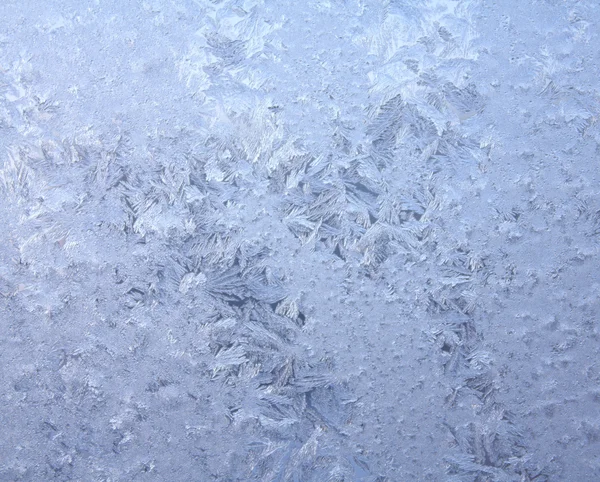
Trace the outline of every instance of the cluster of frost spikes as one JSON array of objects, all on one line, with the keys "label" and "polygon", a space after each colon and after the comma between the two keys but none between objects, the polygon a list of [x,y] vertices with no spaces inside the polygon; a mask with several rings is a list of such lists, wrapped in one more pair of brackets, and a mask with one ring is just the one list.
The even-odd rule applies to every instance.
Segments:
[{"label": "cluster of frost spikes", "polygon": [[[307,318],[276,267],[269,264],[269,248],[258,235],[250,235],[248,220],[243,219],[244,180],[233,176],[221,181],[211,180],[203,157],[210,148],[210,138],[199,153],[183,150],[175,163],[162,156],[158,152],[136,161],[124,133],[113,140],[46,142],[15,147],[1,172],[3,197],[12,201],[12,211],[19,219],[11,235],[23,241],[20,258],[28,291],[22,297],[17,286],[8,287],[31,312],[46,314],[49,325],[71,311],[69,307],[92,295],[88,332],[76,354],[66,351],[60,370],[69,370],[65,383],[69,387],[85,374],[98,349],[109,350],[114,361],[128,355],[142,368],[150,363],[147,357],[173,359],[181,371],[146,381],[149,394],[185,389],[191,401],[202,403],[212,416],[211,438],[228,431],[236,441],[229,453],[228,466],[210,464],[202,470],[218,479],[234,476],[245,480],[326,480],[353,478],[356,471],[367,475],[366,464],[339,450],[342,427],[350,412],[342,402],[346,388],[328,376],[327,364],[307,353],[309,343],[302,329]],[[121,414],[113,414],[114,450],[119,455],[142,431],[135,423],[119,421],[128,414],[131,407]],[[99,407],[96,417],[111,417],[107,396],[98,388],[84,396]],[[120,331],[130,341],[130,355],[121,352],[123,345],[110,345],[111,331]],[[192,438],[207,434],[188,422],[181,430]],[[79,287],[82,269],[94,279],[95,288],[86,282]],[[67,327],[67,338],[81,338],[74,327]],[[100,254],[99,242],[113,254]],[[40,250],[49,250],[47,257],[40,257]],[[133,381],[124,377],[123,388]],[[166,345],[155,337],[165,335]],[[145,408],[160,411],[159,405]]]}]

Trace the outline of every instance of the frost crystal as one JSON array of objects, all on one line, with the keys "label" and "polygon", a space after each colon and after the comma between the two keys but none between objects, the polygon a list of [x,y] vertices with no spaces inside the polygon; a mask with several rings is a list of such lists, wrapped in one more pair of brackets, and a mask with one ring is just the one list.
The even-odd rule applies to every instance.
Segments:
[{"label": "frost crystal", "polygon": [[411,480],[500,481],[599,480],[598,260],[600,242],[598,56],[599,11],[592,2],[564,1],[393,0],[377,1],[152,0],[132,3],[54,1],[2,3],[0,11],[0,227],[1,396],[0,481],[352,481],[375,482]]}]

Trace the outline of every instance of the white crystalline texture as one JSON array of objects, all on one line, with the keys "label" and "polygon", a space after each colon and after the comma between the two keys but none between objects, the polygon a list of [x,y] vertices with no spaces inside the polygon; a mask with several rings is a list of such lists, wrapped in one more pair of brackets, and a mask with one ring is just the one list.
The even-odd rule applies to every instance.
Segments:
[{"label": "white crystalline texture", "polygon": [[418,481],[600,481],[598,460],[600,380],[598,337],[600,215],[598,42],[600,13],[593,2],[444,0],[244,1],[173,0],[78,2],[73,0],[25,1],[0,3],[0,367],[0,481]]}]

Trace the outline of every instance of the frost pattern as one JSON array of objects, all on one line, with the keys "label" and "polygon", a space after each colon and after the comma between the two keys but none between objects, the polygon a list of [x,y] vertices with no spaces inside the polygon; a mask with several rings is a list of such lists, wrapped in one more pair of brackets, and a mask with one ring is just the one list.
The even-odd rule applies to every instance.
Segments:
[{"label": "frost pattern", "polygon": [[[508,9],[471,1],[312,1],[296,5],[280,1],[145,1],[121,17],[110,3],[85,10],[71,2],[48,2],[47,9],[25,19],[14,38],[4,34],[0,80],[0,135],[6,148],[0,159],[0,208],[5,244],[0,253],[0,313],[5,321],[1,360],[4,439],[0,453],[0,478],[8,480],[168,480],[375,481],[412,480],[491,481],[593,480],[598,471],[593,449],[598,437],[597,400],[598,369],[588,359],[597,338],[595,266],[600,229],[597,166],[584,160],[598,149],[596,79],[584,80],[598,13],[575,2],[524,2],[541,15],[560,18],[565,28],[547,31],[559,37],[540,47],[524,40],[521,53],[507,50],[512,36],[527,38],[523,18],[510,19]],[[583,453],[560,460],[559,452],[576,443]],[[485,31],[487,17],[499,20],[503,34]],[[25,7],[8,5],[0,12],[15,20]],[[582,415],[567,423],[568,404],[576,404]],[[555,424],[545,433],[537,433],[539,421]],[[574,372],[586,374],[578,386],[570,381]],[[30,39],[26,50],[19,50],[19,36]],[[73,69],[74,79],[63,80],[66,67]]]}]

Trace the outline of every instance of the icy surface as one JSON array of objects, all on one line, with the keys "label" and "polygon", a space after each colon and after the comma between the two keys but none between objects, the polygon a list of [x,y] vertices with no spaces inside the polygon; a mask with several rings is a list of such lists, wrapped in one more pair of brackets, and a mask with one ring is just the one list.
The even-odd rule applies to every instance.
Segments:
[{"label": "icy surface", "polygon": [[0,5],[0,481],[480,481],[600,481],[600,326],[599,55],[600,9],[592,0],[298,0],[3,0]]}]

